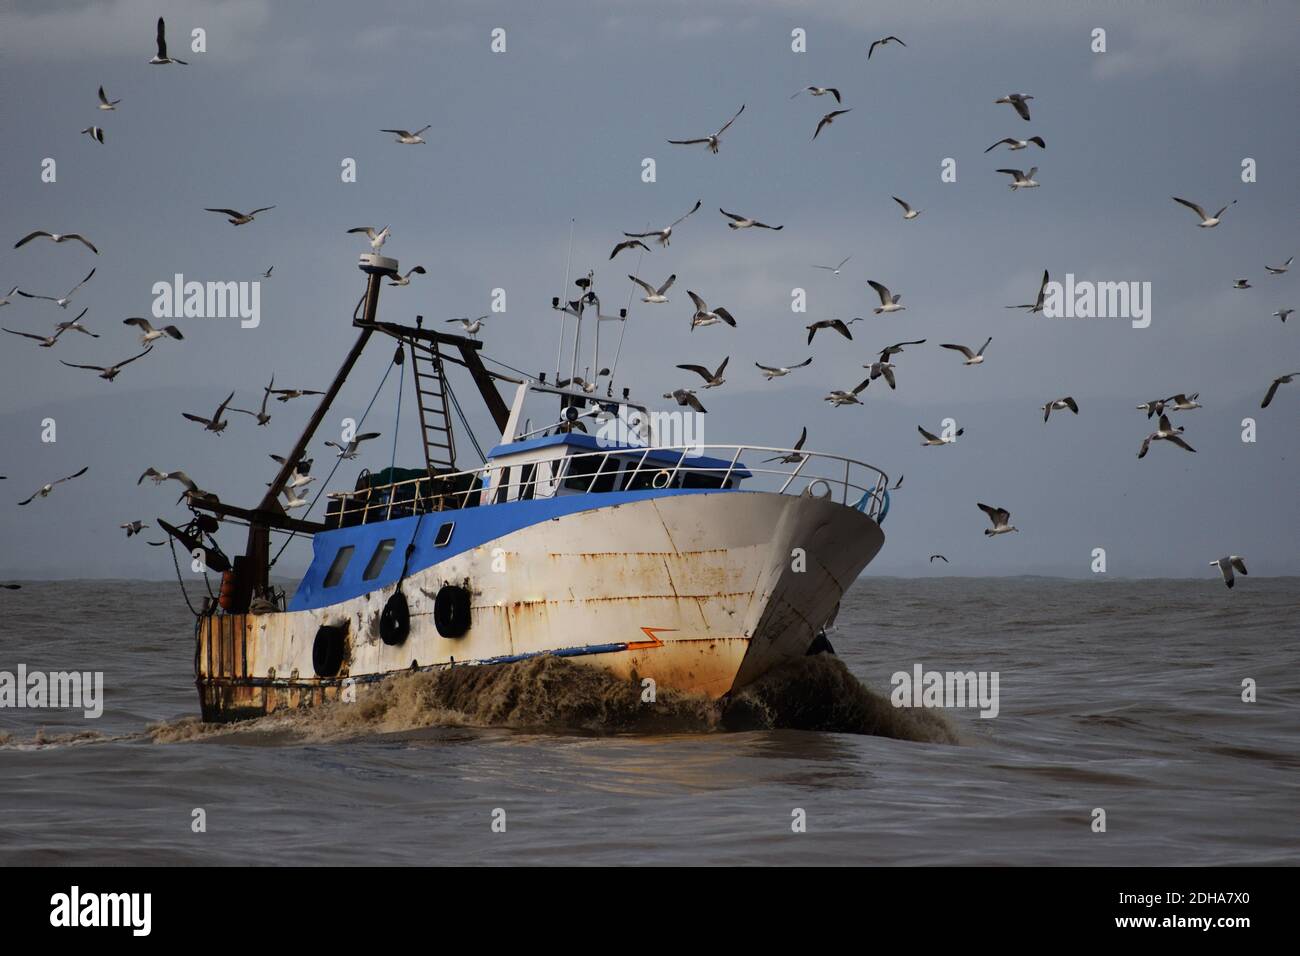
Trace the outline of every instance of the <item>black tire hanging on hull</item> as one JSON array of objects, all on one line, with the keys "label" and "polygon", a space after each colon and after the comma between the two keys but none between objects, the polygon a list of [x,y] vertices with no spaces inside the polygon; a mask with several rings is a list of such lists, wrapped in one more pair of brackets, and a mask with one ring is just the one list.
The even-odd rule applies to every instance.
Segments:
[{"label": "black tire hanging on hull", "polygon": [[454,638],[462,636],[468,631],[471,621],[471,599],[470,592],[464,588],[454,585],[443,585],[436,594],[434,605],[434,623],[439,634],[446,638]]},{"label": "black tire hanging on hull", "polygon": [[386,602],[382,611],[379,624],[380,637],[385,644],[391,646],[401,645],[407,638],[410,628],[409,604],[400,587]]}]

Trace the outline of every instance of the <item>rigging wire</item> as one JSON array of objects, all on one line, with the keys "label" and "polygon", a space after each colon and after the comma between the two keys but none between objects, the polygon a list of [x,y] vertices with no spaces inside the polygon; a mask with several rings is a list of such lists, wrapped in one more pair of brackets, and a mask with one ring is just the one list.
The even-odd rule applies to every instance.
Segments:
[{"label": "rigging wire", "polygon": [[486,464],[486,456],[478,442],[476,437],[458,400],[448,381],[444,378],[444,387],[459,418],[465,431],[474,447],[482,464]]},{"label": "rigging wire", "polygon": [[[616,350],[615,357],[610,369],[609,384],[610,394],[612,390],[628,321],[628,320],[621,321],[620,336]],[[635,273],[639,276],[642,262],[645,252],[643,247],[639,253]],[[629,314],[635,289],[634,283],[629,290],[628,300],[626,308]],[[648,221],[645,228],[649,228]],[[597,320],[599,322],[599,313]]]}]

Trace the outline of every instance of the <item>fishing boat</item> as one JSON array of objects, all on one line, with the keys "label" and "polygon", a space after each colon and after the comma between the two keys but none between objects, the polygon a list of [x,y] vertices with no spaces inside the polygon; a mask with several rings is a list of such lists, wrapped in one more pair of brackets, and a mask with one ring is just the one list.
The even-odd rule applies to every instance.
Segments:
[{"label": "fishing boat", "polygon": [[[663,441],[687,413],[655,411],[600,377],[600,305],[588,276],[574,301],[552,300],[561,317],[561,352],[573,317],[573,358],[567,378],[523,374],[487,359],[478,338],[378,320],[380,282],[399,271],[396,259],[369,253],[360,258],[368,286],[351,319],[358,338],[257,508],[237,507],[200,492],[189,495],[193,521],[166,530],[223,576],[220,598],[206,602],[196,622],[195,677],[204,721],[230,721],[336,700],[357,701],[394,675],[460,666],[489,667],[549,654],[571,658],[631,681],[719,698],[735,692],[782,662],[831,649],[824,633],[844,593],[884,544],[881,526],[889,507],[888,479],[874,466],[840,456],[787,448]],[[288,514],[279,499],[359,356],[376,335],[398,341],[393,363],[410,368],[426,460],[417,468],[363,469],[351,488],[323,492],[324,512],[315,520]],[[457,466],[457,431],[479,447],[446,372],[451,364],[468,371],[498,434],[475,468]],[[272,584],[271,534],[310,535],[313,560],[291,596]],[[584,317],[595,320],[594,383],[576,374]],[[228,559],[213,534],[230,523],[248,526],[246,551]]]}]

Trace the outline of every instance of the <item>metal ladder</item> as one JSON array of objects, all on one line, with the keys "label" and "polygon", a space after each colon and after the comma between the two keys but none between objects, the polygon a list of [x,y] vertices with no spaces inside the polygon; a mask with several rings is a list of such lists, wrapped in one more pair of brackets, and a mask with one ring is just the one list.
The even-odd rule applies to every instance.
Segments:
[{"label": "metal ladder", "polygon": [[455,471],[455,449],[447,397],[444,363],[436,341],[426,343],[408,339],[412,369],[421,423],[426,462],[430,474],[440,471]]}]

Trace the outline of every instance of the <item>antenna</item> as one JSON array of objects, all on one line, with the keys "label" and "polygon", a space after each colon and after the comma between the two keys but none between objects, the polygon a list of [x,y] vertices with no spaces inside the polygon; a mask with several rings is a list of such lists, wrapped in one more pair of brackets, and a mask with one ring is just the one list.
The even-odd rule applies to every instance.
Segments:
[{"label": "antenna", "polygon": [[552,308],[560,308],[562,316],[561,320],[562,324],[557,347],[556,378],[557,382],[561,376],[561,365],[564,335],[567,324],[567,320],[563,307],[564,303],[563,296],[567,294],[567,289],[569,281],[573,244],[575,219],[571,217],[571,224],[565,273],[561,297],[552,299]]}]

